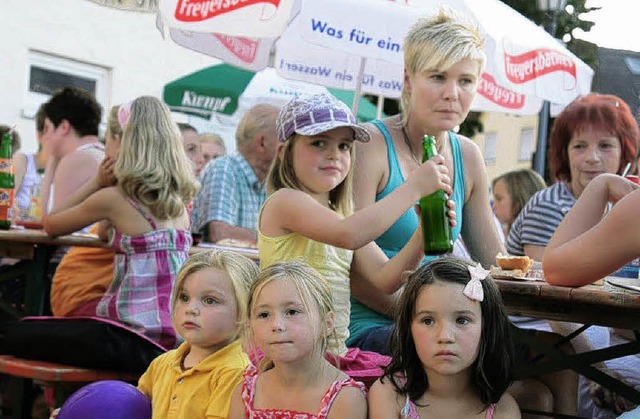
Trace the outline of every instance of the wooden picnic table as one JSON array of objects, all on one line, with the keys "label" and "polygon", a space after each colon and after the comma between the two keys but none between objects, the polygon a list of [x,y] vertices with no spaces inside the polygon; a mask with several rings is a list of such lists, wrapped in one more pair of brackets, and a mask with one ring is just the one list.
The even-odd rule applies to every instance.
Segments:
[{"label": "wooden picnic table", "polygon": [[[51,238],[44,230],[38,229],[14,228],[7,230],[0,230],[0,257],[19,259],[27,262],[15,266],[15,268],[7,267],[0,275],[0,280],[4,280],[17,277],[26,277],[24,313],[0,300],[0,308],[17,318],[23,315],[42,315],[47,305],[48,291],[51,285],[46,276],[51,255],[55,248],[59,246],[72,246],[110,248],[108,243],[99,239],[96,235],[85,233],[77,233]],[[253,260],[258,260],[258,249],[244,248],[234,248],[207,243],[201,243],[200,246],[193,246],[190,251],[191,254],[212,249],[219,249],[232,250]]]},{"label": "wooden picnic table", "polygon": [[8,230],[0,230],[0,257],[16,259],[20,259],[23,263],[5,267],[0,275],[0,280],[7,280],[12,278],[25,277],[25,290],[24,313],[3,301],[0,301],[0,308],[16,317],[23,315],[42,315],[47,305],[48,291],[51,285],[48,281],[47,276],[49,261],[52,253],[57,246],[79,246],[108,248],[110,246],[95,235],[77,233],[53,238],[49,237],[44,230],[17,228],[12,228]]},{"label": "wooden picnic table", "polygon": [[518,281],[497,279],[496,281],[509,314],[586,324],[628,329],[640,329],[640,293],[615,292],[598,285],[590,285],[578,288],[554,286],[542,281]]},{"label": "wooden picnic table", "polygon": [[513,328],[515,338],[528,344],[535,351],[547,356],[545,360],[517,367],[516,378],[523,378],[545,374],[569,368],[586,377],[612,390],[636,404],[640,404],[640,392],[616,379],[596,369],[593,364],[629,355],[640,353],[640,293],[620,292],[597,285],[592,285],[576,288],[554,286],[542,281],[524,281],[495,279],[509,314],[583,324],[573,335],[577,335],[593,325],[633,330],[636,337],[635,341],[575,355],[569,355],[550,344],[516,327]]},{"label": "wooden picnic table", "polygon": [[[640,293],[614,292],[595,285],[576,288],[552,286],[543,281],[536,282],[496,279],[509,314],[585,324],[636,330],[640,330]],[[75,234],[51,238],[42,230],[20,229],[0,230],[0,256],[32,260],[27,265],[27,288],[25,302],[25,315],[42,315],[46,293],[42,291],[51,285],[46,283],[46,274],[50,253],[55,246],[83,246],[109,248],[108,244],[92,235],[84,234]],[[590,365],[598,362],[640,352],[640,340],[583,354],[569,356],[555,347],[515,328],[516,338],[528,343],[536,351],[547,355],[548,360],[518,368],[518,378],[533,376],[569,368],[615,391],[635,403],[640,403],[640,392],[597,370]],[[228,247],[207,243],[192,247],[191,253],[219,249],[231,250],[257,261],[258,253],[256,249]]]}]

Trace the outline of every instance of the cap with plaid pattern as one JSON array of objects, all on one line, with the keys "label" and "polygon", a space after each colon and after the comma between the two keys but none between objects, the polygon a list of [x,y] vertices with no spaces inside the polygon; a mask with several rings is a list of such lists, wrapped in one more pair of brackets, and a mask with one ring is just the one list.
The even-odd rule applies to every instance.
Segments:
[{"label": "cap with plaid pattern", "polygon": [[354,132],[354,139],[367,143],[370,139],[370,135],[367,130],[358,125],[354,116],[348,106],[327,92],[311,95],[299,95],[290,100],[281,110],[276,121],[277,134],[280,142],[284,142],[294,133],[307,136],[314,136],[338,127],[350,127]]}]

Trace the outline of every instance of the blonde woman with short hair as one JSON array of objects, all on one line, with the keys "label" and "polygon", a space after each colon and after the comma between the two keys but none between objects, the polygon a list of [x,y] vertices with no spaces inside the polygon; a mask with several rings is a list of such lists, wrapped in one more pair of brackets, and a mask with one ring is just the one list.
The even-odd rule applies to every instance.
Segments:
[{"label": "blonde woman with short hair", "polygon": [[[422,140],[425,135],[435,136],[438,153],[443,157],[453,188],[451,198],[455,203],[457,222],[452,229],[454,241],[462,237],[472,258],[487,268],[494,262],[496,254],[505,251],[491,211],[486,169],[480,149],[472,140],[456,133],[456,128],[466,119],[478,87],[485,63],[484,41],[476,23],[443,7],[431,17],[418,19],[408,32],[404,41],[404,79],[400,114],[372,122],[367,126],[372,136],[368,144],[357,143],[354,184],[356,210],[367,207],[383,199],[405,183],[405,179],[420,166],[422,151]],[[352,270],[351,290],[354,297],[351,307],[350,337],[346,345],[389,355],[389,342],[394,326],[388,309],[394,305],[398,295],[387,296],[373,287],[371,278],[361,278]],[[413,209],[409,209],[386,231],[375,241],[389,257],[396,255],[410,239],[419,225],[418,218]],[[567,399],[572,399],[571,392],[563,392]],[[424,257],[422,264],[427,262],[434,257]]]},{"label": "blonde woman with short hair", "polygon": [[[456,134],[455,130],[465,119],[475,95],[485,63],[484,42],[476,24],[448,9],[442,8],[433,16],[417,20],[408,32],[404,41],[404,81],[401,103],[402,113],[366,125],[372,138],[369,144],[357,144],[354,180],[355,209],[361,209],[381,200],[398,188],[421,163],[423,136],[429,135],[435,136],[438,153],[443,156],[453,187],[451,198],[455,203],[457,224],[452,230],[454,242],[462,236],[472,258],[487,267],[493,262],[496,254],[505,251],[493,219],[489,199],[487,177],[483,158],[477,145],[468,138]],[[374,291],[368,279],[352,281],[352,291],[356,300],[352,306],[349,345],[389,355],[389,339],[393,323],[387,311],[395,299]],[[398,253],[409,240],[419,224],[417,214],[410,208],[386,231],[375,242],[390,257]],[[425,256],[423,263],[434,258]]]}]

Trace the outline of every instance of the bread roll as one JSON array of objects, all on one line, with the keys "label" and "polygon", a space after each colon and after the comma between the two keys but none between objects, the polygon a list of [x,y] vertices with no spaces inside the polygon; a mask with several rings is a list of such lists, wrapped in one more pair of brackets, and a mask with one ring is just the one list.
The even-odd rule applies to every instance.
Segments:
[{"label": "bread roll", "polygon": [[508,255],[498,254],[496,257],[496,262],[499,267],[503,270],[507,271],[516,270],[520,270],[523,274],[520,276],[525,276],[534,264],[534,260],[526,256],[512,256]]}]

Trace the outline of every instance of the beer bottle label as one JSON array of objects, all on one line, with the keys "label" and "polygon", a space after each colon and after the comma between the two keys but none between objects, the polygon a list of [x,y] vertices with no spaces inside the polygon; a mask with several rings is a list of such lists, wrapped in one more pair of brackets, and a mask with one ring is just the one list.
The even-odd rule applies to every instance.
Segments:
[{"label": "beer bottle label", "polygon": [[1,188],[0,191],[0,206],[10,206],[12,205],[13,197],[14,190],[12,189]]},{"label": "beer bottle label", "polygon": [[10,221],[12,216],[12,206],[14,190],[10,189],[2,188],[4,189],[0,189],[0,221]]},{"label": "beer bottle label", "polygon": [[12,160],[10,159],[4,158],[0,158],[0,173],[6,173],[13,174],[13,167]]}]

